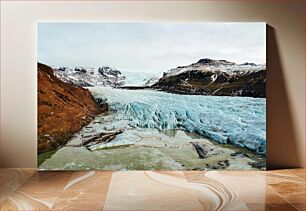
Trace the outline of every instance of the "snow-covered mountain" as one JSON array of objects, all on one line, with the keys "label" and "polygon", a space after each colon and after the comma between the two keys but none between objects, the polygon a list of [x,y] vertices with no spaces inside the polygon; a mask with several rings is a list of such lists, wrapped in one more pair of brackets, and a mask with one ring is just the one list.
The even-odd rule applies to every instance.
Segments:
[{"label": "snow-covered mountain", "polygon": [[160,77],[156,76],[154,76],[152,77],[145,82],[144,85],[145,86],[151,86],[157,82],[159,81]]},{"label": "snow-covered mountain", "polygon": [[231,75],[237,74],[238,75],[244,74],[248,74],[252,72],[256,72],[267,69],[265,64],[259,64],[251,63],[247,62],[242,64],[238,64],[224,60],[216,60],[205,58],[201,59],[197,62],[190,65],[184,66],[180,66],[176,68],[171,69],[166,72],[163,77],[175,76],[184,72],[191,71],[211,72],[216,74],[221,73],[225,73]]},{"label": "snow-covered mountain", "polygon": [[97,69],[88,67],[76,67],[73,69],[66,67],[54,68],[55,75],[63,81],[72,83],[76,85],[85,87],[94,86],[102,86],[119,87],[124,85],[125,76],[118,70],[107,66],[103,66],[98,68]]},{"label": "snow-covered mountain", "polygon": [[204,58],[195,63],[185,66],[179,66],[164,73],[162,78],[159,81],[152,85],[152,88],[172,93],[185,94],[211,95],[228,96],[239,96],[262,97],[266,97],[266,65],[262,64],[248,63],[238,64],[224,60],[215,60]]}]

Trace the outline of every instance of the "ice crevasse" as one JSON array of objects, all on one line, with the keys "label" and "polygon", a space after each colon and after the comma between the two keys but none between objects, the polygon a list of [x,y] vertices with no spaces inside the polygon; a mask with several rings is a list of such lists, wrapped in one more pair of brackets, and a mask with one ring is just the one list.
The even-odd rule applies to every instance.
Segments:
[{"label": "ice crevasse", "polygon": [[208,138],[223,144],[228,143],[241,147],[249,149],[259,154],[266,154],[266,98],[236,97],[214,96],[192,95],[181,95],[149,90],[131,90],[117,89],[106,87],[94,87],[89,89],[95,98],[106,98],[112,110],[117,113],[118,120],[128,120],[131,126],[148,128],[167,129],[182,129],[191,132],[195,132]]}]

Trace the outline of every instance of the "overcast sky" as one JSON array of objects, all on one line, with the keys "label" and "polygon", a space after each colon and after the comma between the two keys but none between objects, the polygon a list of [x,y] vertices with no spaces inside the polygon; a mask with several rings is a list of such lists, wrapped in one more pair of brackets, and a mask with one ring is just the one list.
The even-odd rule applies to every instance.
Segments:
[{"label": "overcast sky", "polygon": [[109,66],[114,67],[120,70],[131,71],[135,71],[162,72],[178,66],[191,64],[202,58],[223,59],[239,63],[249,62],[260,63],[266,63],[266,34],[265,23],[209,23],[197,23],[38,23],[38,61],[51,66],[67,66],[71,67],[80,66],[90,67]]}]

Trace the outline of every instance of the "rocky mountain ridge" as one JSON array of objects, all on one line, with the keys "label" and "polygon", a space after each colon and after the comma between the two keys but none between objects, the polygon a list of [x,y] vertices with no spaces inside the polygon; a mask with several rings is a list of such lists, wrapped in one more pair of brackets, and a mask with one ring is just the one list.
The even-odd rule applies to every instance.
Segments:
[{"label": "rocky mountain ridge", "polygon": [[[38,63],[38,139],[38,154],[57,149],[67,143],[68,140],[77,132],[92,120],[94,116],[100,113],[108,111],[108,104],[102,101],[96,102],[90,92],[90,91],[82,87],[65,82],[56,77],[52,68],[44,64]],[[79,71],[83,71],[81,68]]]},{"label": "rocky mountain ridge", "polygon": [[227,96],[237,96],[260,97],[266,97],[266,65],[262,64],[248,63],[238,64],[224,60],[214,60],[206,58],[205,59],[201,59],[197,62],[189,65],[177,67],[166,72],[164,72],[163,77],[159,79],[159,81],[152,85],[151,88],[167,92],[181,94]]},{"label": "rocky mountain ridge", "polygon": [[76,67],[73,69],[67,67],[53,68],[56,76],[62,80],[63,81],[71,83],[77,85],[85,87],[102,86],[119,87],[124,85],[125,76],[118,70],[107,66],[103,66],[98,68],[97,69],[88,67]]}]

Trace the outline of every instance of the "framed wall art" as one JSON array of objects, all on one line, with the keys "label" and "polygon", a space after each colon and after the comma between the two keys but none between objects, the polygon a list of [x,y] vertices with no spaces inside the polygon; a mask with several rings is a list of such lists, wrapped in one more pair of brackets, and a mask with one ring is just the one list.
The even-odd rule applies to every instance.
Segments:
[{"label": "framed wall art", "polygon": [[215,169],[234,170],[264,170],[266,165],[266,23],[260,22],[151,22],[127,23],[77,22],[41,22],[37,24],[38,36],[38,141],[37,145],[38,157],[38,168],[42,170],[209,170]]}]

